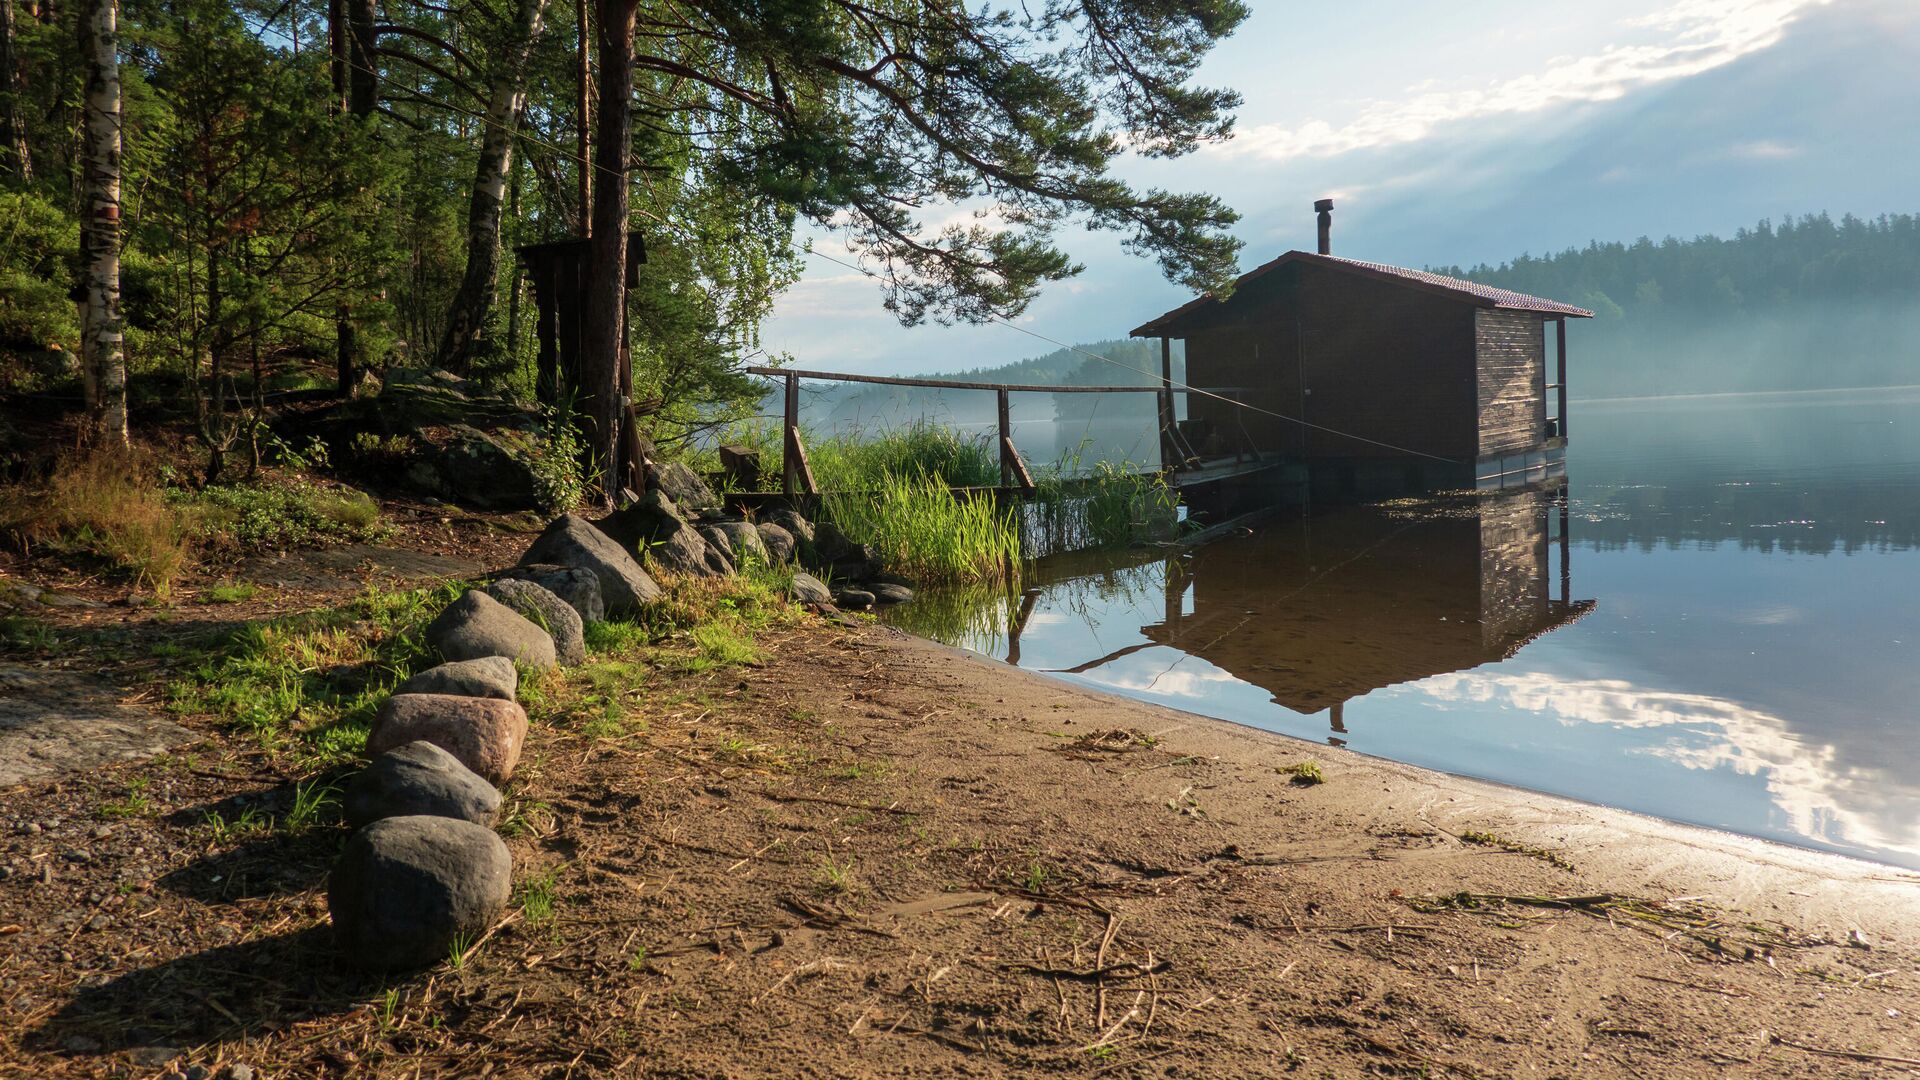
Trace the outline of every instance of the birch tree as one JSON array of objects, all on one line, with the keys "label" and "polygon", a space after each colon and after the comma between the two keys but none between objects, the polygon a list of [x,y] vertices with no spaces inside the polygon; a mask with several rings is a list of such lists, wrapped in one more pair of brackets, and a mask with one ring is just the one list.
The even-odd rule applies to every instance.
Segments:
[{"label": "birch tree", "polygon": [[524,104],[528,58],[542,30],[547,0],[520,0],[513,30],[496,54],[490,81],[488,105],[481,135],[481,146],[470,199],[467,229],[467,263],[462,282],[449,308],[444,335],[437,354],[437,365],[461,372],[467,369],[482,338],[495,297],[501,254],[502,211],[520,113]]},{"label": "birch tree", "polygon": [[19,60],[16,44],[14,0],[0,0],[0,169],[9,172],[22,181],[31,179],[32,171],[26,128],[19,101]]},{"label": "birch tree", "polygon": [[82,168],[83,215],[80,240],[82,271],[81,292],[82,366],[86,400],[100,438],[121,446],[127,445],[126,376],[120,305],[122,101],[117,49],[117,0],[88,0],[81,13],[84,59],[86,66]]}]

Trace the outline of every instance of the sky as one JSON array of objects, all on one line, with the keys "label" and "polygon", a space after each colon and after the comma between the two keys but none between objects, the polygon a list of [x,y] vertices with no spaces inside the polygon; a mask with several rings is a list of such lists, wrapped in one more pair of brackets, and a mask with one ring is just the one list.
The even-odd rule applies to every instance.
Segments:
[{"label": "sky", "polygon": [[[1920,9],[1920,0],[1604,0],[1543,4],[1535,0],[1355,0],[1312,8],[1254,0],[1252,17],[1208,58],[1199,81],[1238,89],[1244,98],[1234,139],[1171,162],[1124,161],[1115,170],[1130,182],[1215,193],[1241,212],[1242,270],[1314,241],[1313,200],[1333,197],[1335,254],[1412,266],[1473,265],[1603,240],[1729,232],[1764,218],[1823,210],[1871,215],[1920,209]],[[1074,232],[1061,234],[1064,248],[1088,268],[1080,277],[1052,285],[1013,325],[902,328],[881,307],[879,289],[848,269],[810,257],[805,278],[782,298],[762,334],[767,349],[807,368],[893,374],[949,371],[1007,363],[1068,343],[1112,339],[1191,297],[1145,260],[1123,254],[1114,235]],[[846,259],[845,245],[822,234],[815,246]]]}]

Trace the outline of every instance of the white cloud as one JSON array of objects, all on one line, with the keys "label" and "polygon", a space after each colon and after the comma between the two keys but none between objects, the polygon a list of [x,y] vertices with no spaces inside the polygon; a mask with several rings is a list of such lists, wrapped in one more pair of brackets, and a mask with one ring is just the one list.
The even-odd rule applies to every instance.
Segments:
[{"label": "white cloud", "polygon": [[1494,703],[1561,718],[1562,723],[1589,723],[1629,729],[1665,729],[1672,733],[1663,743],[1640,751],[1692,770],[1721,770],[1763,778],[1769,797],[1789,830],[1811,839],[1913,855],[1920,852],[1920,824],[1892,810],[1900,801],[1887,793],[1891,777],[1877,771],[1843,765],[1835,747],[1806,740],[1778,716],[1713,696],[1642,689],[1622,680],[1558,680],[1542,674],[1502,675],[1458,673],[1422,681],[1414,689],[1436,701]]},{"label": "white cloud", "polygon": [[1833,0],[1679,0],[1656,13],[1629,21],[1627,27],[1652,32],[1661,39],[1653,43],[1609,46],[1591,55],[1555,57],[1543,70],[1474,89],[1436,90],[1423,83],[1410,88],[1405,97],[1367,102],[1352,121],[1339,125],[1317,118],[1294,127],[1275,124],[1253,126],[1213,152],[1277,160],[1321,156],[1418,141],[1450,122],[1500,115],[1533,113],[1555,106],[1616,100],[1639,87],[1700,74],[1777,43],[1788,25],[1805,10],[1830,4]]}]

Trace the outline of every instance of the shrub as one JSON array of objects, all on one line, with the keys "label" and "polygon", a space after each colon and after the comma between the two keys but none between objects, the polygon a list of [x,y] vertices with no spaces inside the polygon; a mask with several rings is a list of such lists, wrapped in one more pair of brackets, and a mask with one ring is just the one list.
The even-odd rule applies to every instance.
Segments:
[{"label": "shrub", "polygon": [[242,550],[359,542],[377,539],[386,532],[378,505],[368,495],[349,488],[330,488],[303,481],[212,486],[198,492],[176,491],[169,497],[195,514],[203,540],[210,545]]},{"label": "shrub", "polygon": [[516,444],[513,450],[527,465],[534,478],[536,497],[542,510],[550,514],[567,512],[577,507],[597,478],[584,465],[586,450],[585,442],[568,411],[550,407],[546,410],[542,429],[538,436]]}]

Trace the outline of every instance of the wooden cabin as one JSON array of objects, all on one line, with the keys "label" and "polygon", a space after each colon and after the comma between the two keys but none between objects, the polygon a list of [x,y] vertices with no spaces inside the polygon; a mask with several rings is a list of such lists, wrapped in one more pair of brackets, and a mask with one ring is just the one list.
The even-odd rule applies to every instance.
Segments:
[{"label": "wooden cabin", "polygon": [[[1131,336],[1162,339],[1163,370],[1171,376],[1171,341],[1184,341],[1186,384],[1214,395],[1185,392],[1185,420],[1166,424],[1173,403],[1163,404],[1163,460],[1192,470],[1220,460],[1305,462],[1316,494],[1374,496],[1445,488],[1507,486],[1563,474],[1566,439],[1566,319],[1593,317],[1591,312],[1571,305],[1425,272],[1327,254],[1331,201],[1321,200],[1321,253],[1290,251],[1240,277],[1228,299],[1200,297],[1135,329]],[[1555,339],[1549,375],[1548,324]]]}]

